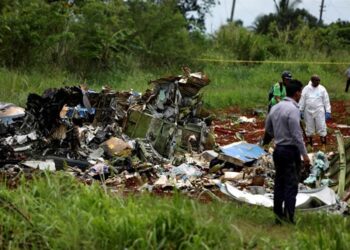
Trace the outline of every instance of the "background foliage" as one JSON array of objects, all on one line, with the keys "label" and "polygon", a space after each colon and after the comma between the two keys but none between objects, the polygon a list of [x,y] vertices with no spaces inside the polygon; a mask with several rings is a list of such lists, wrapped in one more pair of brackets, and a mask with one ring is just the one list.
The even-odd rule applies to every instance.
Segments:
[{"label": "background foliage", "polygon": [[[257,17],[254,27],[244,28],[241,21],[225,24],[215,34],[206,34],[204,28],[205,16],[216,2],[215,0],[90,0],[1,0],[0,6],[0,81],[4,91],[0,93],[1,101],[15,102],[23,105],[28,92],[39,92],[48,87],[76,84],[83,81],[95,87],[107,84],[118,90],[132,88],[142,91],[147,88],[146,81],[168,74],[180,74],[180,67],[186,65],[196,71],[206,71],[212,81],[203,99],[209,107],[222,107],[232,105],[247,107],[266,105],[266,93],[272,83],[278,80],[281,72],[285,69],[292,70],[295,77],[307,82],[311,74],[318,73],[334,98],[348,98],[343,94],[344,72],[348,65],[318,65],[317,62],[347,62],[350,55],[350,22],[340,21],[327,25],[321,23],[304,9],[297,9],[300,0],[274,0],[276,8],[275,13]],[[297,61],[297,64],[238,64],[226,63],[233,60],[262,61]],[[220,61],[200,61],[201,57]]]}]

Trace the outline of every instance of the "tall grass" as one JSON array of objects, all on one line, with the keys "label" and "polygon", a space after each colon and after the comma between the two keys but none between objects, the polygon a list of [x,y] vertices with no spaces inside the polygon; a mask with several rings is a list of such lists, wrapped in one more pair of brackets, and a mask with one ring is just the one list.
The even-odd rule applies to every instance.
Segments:
[{"label": "tall grass", "polygon": [[[349,220],[340,216],[327,216],[323,214],[298,214],[298,226],[277,226],[273,224],[273,216],[272,211],[263,208],[246,206],[233,203],[224,203],[214,202],[210,204],[203,204],[176,194],[168,198],[161,198],[149,195],[133,195],[126,197],[106,193],[97,185],[85,186],[76,182],[73,177],[63,174],[46,174],[41,178],[37,178],[30,183],[23,182],[18,189],[10,190],[1,185],[0,190],[1,201],[0,206],[0,247],[7,249],[117,249],[247,249],[253,248],[264,249],[278,249],[282,248],[297,249],[348,249],[350,243]],[[9,204],[19,210],[24,216],[8,206]]]},{"label": "tall grass", "polygon": [[295,78],[300,80],[306,86],[312,74],[317,74],[321,77],[321,82],[328,90],[331,99],[335,100],[344,99],[349,99],[350,96],[344,93],[345,85],[345,77],[344,73],[346,66],[330,65],[310,65],[306,64],[302,65],[294,64],[273,64],[251,65],[246,66],[242,65],[227,63],[213,63],[205,66],[205,71],[209,76],[212,81],[210,85],[204,89],[205,97],[205,102],[208,106],[214,108],[231,106],[233,105],[245,108],[267,107],[268,92],[271,86],[281,79],[281,73],[285,70],[290,70]]},{"label": "tall grass", "polygon": [[1,85],[0,100],[2,102],[10,102],[15,103],[19,105],[24,106],[26,101],[28,93],[35,93],[42,94],[43,91],[48,88],[58,87],[62,87],[65,85],[74,85],[77,81],[74,76],[64,72],[57,70],[49,70],[45,72],[37,71],[26,72],[12,71],[2,68],[0,68],[0,87]]},{"label": "tall grass", "polygon": [[[211,83],[203,89],[205,105],[210,108],[222,108],[230,106],[239,106],[243,108],[251,108],[266,107],[268,92],[271,86],[280,79],[281,72],[285,70],[290,70],[295,78],[300,80],[305,84],[307,84],[312,74],[318,74],[321,78],[321,83],[327,88],[331,99],[350,99],[350,95],[344,94],[345,84],[345,65],[290,64],[270,64],[242,65],[240,64],[207,62],[203,65],[190,65],[193,71],[203,70],[210,77]],[[92,74],[87,79],[58,70],[54,70],[23,72],[11,71],[4,69],[0,69],[0,85],[3,89],[0,93],[0,101],[11,102],[24,106],[28,93],[33,92],[41,94],[44,89],[51,87],[61,87],[67,85],[78,85],[79,83],[86,82],[94,89],[98,91],[102,86],[107,85],[117,90],[128,90],[132,89],[143,92],[145,89],[153,87],[147,84],[151,80],[170,75],[177,75],[182,73],[180,69],[163,69],[143,70],[136,68],[135,69],[121,72],[117,71],[104,72]]]},{"label": "tall grass", "polygon": [[24,106],[26,102],[28,93],[37,93],[41,95],[46,88],[57,88],[67,86],[79,85],[84,82],[88,83],[91,88],[99,91],[102,86],[109,86],[117,90],[128,90],[133,89],[141,92],[152,86],[147,85],[149,81],[160,77],[166,75],[166,72],[153,72],[137,70],[122,72],[104,72],[93,74],[86,78],[59,70],[54,70],[48,69],[44,71],[36,71],[36,70],[28,72],[22,71],[11,71],[0,67],[0,84],[1,88],[0,95],[0,102],[9,102]]}]

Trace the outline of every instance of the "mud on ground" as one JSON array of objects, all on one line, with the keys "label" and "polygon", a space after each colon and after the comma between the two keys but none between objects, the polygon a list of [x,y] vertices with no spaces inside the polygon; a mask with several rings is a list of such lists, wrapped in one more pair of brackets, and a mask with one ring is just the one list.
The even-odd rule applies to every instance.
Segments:
[{"label": "mud on ground", "polygon": [[[256,144],[263,137],[264,129],[265,115],[255,110],[242,110],[237,107],[232,107],[225,109],[216,111],[217,118],[213,123],[216,141],[220,146],[230,144],[230,143],[240,141],[243,137],[246,142]],[[337,143],[335,135],[335,130],[340,130],[346,142],[350,140],[350,101],[331,101],[332,111],[332,119],[327,124],[328,129],[327,142],[327,151],[337,151]],[[236,121],[241,116],[245,116],[248,118],[256,118],[256,123],[237,123]],[[320,150],[320,140],[318,136],[314,136],[314,151]]]}]

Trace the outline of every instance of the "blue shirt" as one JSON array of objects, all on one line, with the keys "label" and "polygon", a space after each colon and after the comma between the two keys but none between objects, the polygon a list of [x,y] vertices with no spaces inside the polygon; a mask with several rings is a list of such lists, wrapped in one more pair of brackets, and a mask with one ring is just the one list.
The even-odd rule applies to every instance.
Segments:
[{"label": "blue shirt", "polygon": [[267,118],[265,126],[266,133],[267,133],[272,137],[274,137],[276,145],[293,145],[297,147],[302,155],[307,154],[306,148],[304,143],[303,138],[302,132],[300,124],[300,113],[298,105],[293,98],[286,97],[277,104],[273,106]]}]

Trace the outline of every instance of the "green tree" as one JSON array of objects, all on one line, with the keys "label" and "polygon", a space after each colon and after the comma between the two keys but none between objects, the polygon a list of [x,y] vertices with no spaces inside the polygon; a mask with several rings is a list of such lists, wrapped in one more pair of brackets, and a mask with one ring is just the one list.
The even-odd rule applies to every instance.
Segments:
[{"label": "green tree", "polygon": [[43,64],[55,64],[76,71],[86,72],[96,70],[110,68],[122,62],[122,56],[131,48],[132,42],[129,38],[132,31],[127,7],[122,0],[112,0],[108,1],[96,0],[75,1],[59,0],[54,1],[44,0],[34,0],[30,1],[14,0],[1,5],[0,26],[0,59],[3,65],[11,67],[28,66]]},{"label": "green tree", "polygon": [[0,26],[0,59],[3,65],[11,67],[15,67],[28,65],[32,65],[43,60],[48,48],[49,48],[55,44],[59,34],[63,33],[66,13],[61,7],[59,3],[51,4],[41,0],[24,1],[14,0],[1,5]]},{"label": "green tree", "polygon": [[286,0],[280,0],[278,3],[274,0],[276,11],[277,12],[257,17],[255,24],[255,28],[256,32],[264,34],[270,33],[271,29],[270,27],[272,23],[276,23],[277,29],[280,31],[291,30],[295,30],[301,25],[305,24],[311,27],[316,27],[318,23],[317,22],[317,18],[310,14],[307,10],[303,9],[295,8],[302,0],[296,0],[292,1]]},{"label": "green tree", "polygon": [[301,0],[295,0],[290,2],[289,0],[280,0],[277,4],[276,0],[272,0],[274,1],[277,15],[288,15],[288,13],[293,12],[296,6],[302,2]]},{"label": "green tree", "polygon": [[204,31],[205,29],[205,16],[210,13],[210,9],[216,4],[216,0],[201,0],[203,1],[195,0],[177,0],[177,4],[181,12],[185,18],[189,21],[188,25],[188,29],[191,30],[195,30],[200,29],[198,30]]},{"label": "green tree", "polygon": [[191,41],[190,34],[187,29],[187,22],[177,7],[176,1],[170,0],[166,0],[156,4],[151,0],[147,1],[137,0],[133,0],[128,2],[131,17],[133,21],[133,28],[135,32],[134,40],[137,42],[137,46],[134,50],[135,54],[140,57],[142,64],[153,65],[167,65],[179,63],[180,64],[188,63],[194,56],[195,51]]},{"label": "green tree", "polygon": [[336,22],[332,23],[327,27],[326,28],[331,30],[335,30],[339,39],[341,39],[341,43],[345,45],[350,45],[350,23],[349,21],[345,21],[337,20]]},{"label": "green tree", "polygon": [[128,10],[122,0],[100,1],[102,0],[87,0],[77,5],[73,6],[73,13],[71,17],[69,31],[74,35],[69,44],[69,52],[70,62],[67,62],[71,68],[85,72],[95,69],[108,69],[117,66],[117,64],[122,63],[122,55],[130,50],[132,43],[129,39],[133,31],[130,29],[131,21]]}]

